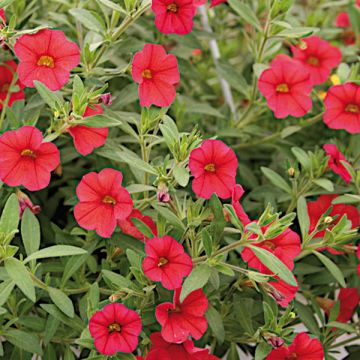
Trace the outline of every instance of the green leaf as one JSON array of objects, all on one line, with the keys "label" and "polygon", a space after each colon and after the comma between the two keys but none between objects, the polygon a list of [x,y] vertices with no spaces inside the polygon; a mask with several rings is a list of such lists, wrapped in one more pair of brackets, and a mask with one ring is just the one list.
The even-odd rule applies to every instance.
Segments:
[{"label": "green leaf", "polygon": [[36,300],[35,288],[33,282],[27,269],[23,263],[18,260],[14,258],[8,258],[4,260],[5,268],[9,276],[15,283],[24,294],[26,296],[33,302],[37,301]]},{"label": "green leaf", "polygon": [[321,178],[313,180],[314,183],[324,189],[329,192],[333,192],[334,191],[334,187],[333,183],[329,180],[324,178]]},{"label": "green leaf", "polygon": [[116,127],[115,126],[123,125],[123,121],[119,119],[105,115],[102,114],[96,115],[83,118],[83,120],[75,123],[78,124],[93,128]]},{"label": "green leaf", "polygon": [[26,208],[23,214],[21,225],[21,233],[23,242],[25,249],[27,255],[30,255],[38,250],[40,245],[40,227],[39,222],[34,214],[29,210],[31,209]]},{"label": "green leaf", "polygon": [[53,92],[49,89],[42,83],[36,80],[34,82],[35,87],[37,90],[39,94],[46,104],[50,106],[51,109],[56,109],[57,105],[60,105],[60,100],[57,96],[55,92]]},{"label": "green leaf", "polygon": [[103,276],[112,284],[117,288],[119,289],[124,288],[132,288],[133,286],[132,281],[126,278],[121,275],[108,270],[103,269],[102,272]]},{"label": "green leaf", "polygon": [[225,339],[225,331],[224,327],[223,320],[220,314],[214,307],[210,305],[206,313],[206,319],[208,320],[210,328],[221,346]]},{"label": "green leaf", "polygon": [[86,254],[87,252],[86,250],[81,248],[68,245],[55,245],[40,250],[34,253],[27,257],[24,261],[24,263],[26,263],[32,260],[45,258],[69,256],[80,255]]},{"label": "green leaf", "polygon": [[318,257],[318,258],[325,266],[342,287],[346,287],[346,283],[345,282],[344,277],[341,271],[335,263],[327,257],[321,253],[316,251],[312,251],[312,253]]},{"label": "green leaf", "polygon": [[0,8],[4,8],[4,7],[9,5],[13,3],[15,0],[0,0]]},{"label": "green leaf", "polygon": [[304,305],[303,304],[296,301],[295,304],[295,310],[296,312],[299,316],[301,320],[310,332],[315,335],[319,335],[320,333],[320,329],[318,324],[314,316],[313,312],[308,306]]},{"label": "green leaf", "polygon": [[272,349],[272,346],[269,344],[265,342],[262,342],[258,344],[256,348],[254,360],[261,360],[265,359]]},{"label": "green leaf", "polygon": [[351,325],[349,324],[343,323],[336,321],[332,321],[327,324],[326,323],[326,327],[335,327],[348,333],[356,333],[356,329]]},{"label": "green leaf", "polygon": [[174,177],[178,184],[183,187],[186,187],[188,184],[190,176],[189,171],[188,169],[183,167],[184,166],[176,166],[173,171]]},{"label": "green leaf", "polygon": [[309,169],[311,165],[311,161],[308,154],[302,149],[297,147],[294,147],[290,149],[298,161],[302,166],[305,169]]},{"label": "green leaf", "polygon": [[180,301],[182,302],[190,293],[196,290],[205,286],[209,279],[211,274],[211,270],[209,266],[208,265],[204,263],[199,265],[193,269],[189,276],[184,281],[180,297]]},{"label": "green leaf", "polygon": [[71,318],[74,317],[74,309],[72,301],[69,298],[65,293],[58,289],[54,288],[49,288],[48,291],[50,297],[53,302],[63,313]]},{"label": "green leaf", "polygon": [[91,12],[87,10],[78,8],[73,8],[75,9],[70,9],[69,12],[75,19],[81,23],[87,28],[90,30],[95,31],[102,33],[105,29],[105,24],[101,24],[98,18]]},{"label": "green leaf", "polygon": [[270,252],[262,248],[248,244],[249,245],[245,245],[250,248],[262,263],[271,270],[274,274],[278,275],[280,279],[293,286],[297,286],[297,283],[292,272],[288,269],[286,265]]},{"label": "green leaf", "polygon": [[263,173],[269,180],[273,185],[281,189],[290,194],[292,191],[290,185],[278,174],[274,171],[266,167],[261,167],[261,170]]},{"label": "green leaf", "polygon": [[302,236],[302,239],[305,239],[309,233],[310,221],[308,214],[307,205],[305,198],[302,196],[300,196],[297,202],[297,214],[300,227]]},{"label": "green leaf", "polygon": [[121,6],[117,4],[112,1],[108,0],[97,0],[97,1],[110,9],[114,10],[115,11],[121,12],[125,14],[126,14],[126,11]]},{"label": "green leaf", "polygon": [[9,342],[15,346],[32,354],[37,353],[35,354],[42,355],[43,353],[40,343],[40,339],[36,336],[32,334],[19,330],[10,328],[6,330],[6,331],[3,335]]},{"label": "green leaf", "polygon": [[289,29],[285,29],[275,35],[278,37],[291,38],[304,38],[309,36],[319,31],[321,29],[314,27],[294,27],[296,28]]},{"label": "green leaf", "polygon": [[262,33],[263,30],[259,21],[256,15],[250,7],[239,0],[228,0],[230,7],[234,9],[239,16],[248,23],[252,25],[258,30]]},{"label": "green leaf", "polygon": [[0,306],[3,306],[6,302],[12,291],[15,285],[14,281],[12,280],[6,280],[0,284]]},{"label": "green leaf", "polygon": [[8,234],[14,233],[18,228],[19,218],[19,203],[16,194],[12,194],[8,199],[3,210],[0,221],[0,232],[2,232]]},{"label": "green leaf", "polygon": [[238,354],[237,344],[235,343],[231,343],[230,349],[228,354],[226,358],[226,360],[240,360],[240,358]]},{"label": "green leaf", "polygon": [[170,224],[179,229],[183,231],[186,229],[185,226],[181,220],[171,211],[166,207],[158,205],[153,205],[153,206],[157,212],[161,214]]},{"label": "green leaf", "polygon": [[154,236],[153,232],[152,231],[149,227],[149,226],[139,219],[137,218],[132,218],[131,220],[137,229],[148,238],[153,238]]}]

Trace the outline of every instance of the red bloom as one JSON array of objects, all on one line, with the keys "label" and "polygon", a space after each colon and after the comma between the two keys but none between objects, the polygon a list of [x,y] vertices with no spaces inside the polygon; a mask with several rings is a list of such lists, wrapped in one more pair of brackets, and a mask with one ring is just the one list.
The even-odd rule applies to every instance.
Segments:
[{"label": "red bloom", "polygon": [[50,181],[51,171],[55,169],[60,162],[60,155],[59,151],[55,145],[49,142],[43,142],[42,132],[33,126],[24,126],[16,130],[8,131],[0,136],[0,179],[9,186],[23,186],[32,192],[47,187]]},{"label": "red bloom", "polygon": [[328,156],[329,160],[328,165],[336,174],[340,175],[343,180],[348,183],[350,183],[351,179],[351,175],[347,170],[343,164],[340,162],[343,161],[350,165],[343,154],[339,151],[336,145],[332,144],[324,144],[323,148]]},{"label": "red bloom", "polygon": [[266,358],[268,360],[288,360],[292,359],[301,360],[324,360],[324,353],[322,345],[318,339],[312,338],[306,333],[298,333],[292,343],[289,347],[283,346],[277,349],[272,350]]},{"label": "red bloom", "polygon": [[325,109],[323,120],[328,127],[334,129],[343,129],[353,134],[360,133],[360,86],[353,83],[345,83],[345,84],[333,86],[329,89],[326,97],[324,101]]},{"label": "red bloom", "polygon": [[302,117],[311,110],[312,102],[310,95],[312,88],[310,81],[310,75],[302,66],[288,57],[283,55],[279,55],[271,61],[270,68],[262,72],[258,81],[258,87],[261,94],[266,98],[268,107],[273,111],[276,118],[284,118],[290,115],[296,117]]},{"label": "red bloom", "polygon": [[156,282],[161,282],[165,289],[174,290],[182,286],[183,278],[189,275],[192,269],[192,261],[189,255],[184,252],[183,246],[170,236],[165,236],[161,238],[156,237],[148,240],[145,246],[145,251],[147,255],[143,261],[142,266],[145,275],[150,279]]},{"label": "red bloom", "polygon": [[210,5],[210,7],[214,7],[220,5],[221,3],[225,3],[228,1],[226,0],[211,0]]},{"label": "red bloom", "polygon": [[137,209],[133,209],[129,216],[125,219],[118,220],[118,225],[123,233],[127,234],[142,241],[146,242],[148,239],[144,234],[137,229],[132,220],[133,219],[135,218],[140,220],[141,221],[150,228],[151,232],[155,235],[157,235],[157,229],[156,225],[150,216],[146,216],[142,215],[141,211]]},{"label": "red bloom", "polygon": [[159,31],[165,34],[174,34],[183,35],[187,34],[192,31],[193,25],[193,19],[195,15],[196,11],[196,7],[193,2],[193,0],[152,0],[152,9],[155,15],[155,24]]},{"label": "red bloom", "polygon": [[107,168],[98,173],[94,172],[89,173],[83,176],[76,189],[76,193],[80,201],[74,208],[74,214],[77,221],[80,226],[88,230],[96,230],[99,236],[106,238],[110,238],[116,227],[117,220],[125,219],[130,214],[132,210],[133,203],[129,193],[125,188],[121,186],[122,180],[122,173],[113,169]]},{"label": "red bloom", "polygon": [[0,12],[0,29],[4,28],[3,27],[3,25],[6,25],[6,20],[4,8],[3,10],[1,7]]},{"label": "red bloom", "polygon": [[237,184],[234,188],[232,194],[232,201],[231,203],[234,209],[237,216],[241,222],[244,226],[248,225],[251,221],[249,217],[244,210],[241,204],[240,205],[240,200],[244,193],[245,192],[241,185]]},{"label": "red bloom", "polygon": [[337,27],[346,28],[351,26],[350,20],[349,16],[347,12],[342,12],[338,14],[336,18],[336,25]]},{"label": "red bloom", "polygon": [[107,305],[93,315],[89,322],[89,328],[91,336],[94,338],[94,344],[98,352],[105,355],[113,355],[118,352],[126,353],[130,353],[134,351],[138,344],[138,337],[142,329],[141,319],[137,312],[128,309],[125,305],[117,303],[112,303]]},{"label": "red bloom", "polygon": [[[75,148],[81,155],[85,156],[91,153],[94,149],[102,146],[105,144],[108,134],[108,128],[92,128],[85,126],[81,125],[77,125],[68,128],[69,133],[73,139]],[[94,109],[88,106],[85,111],[83,115],[84,118],[91,116],[97,115],[103,113],[103,108],[99,104],[93,105]]]},{"label": "red bloom", "polygon": [[[308,202],[307,206],[308,210],[308,214],[310,219],[309,233],[311,233],[315,228],[321,216],[332,206],[332,210],[329,214],[329,216],[333,217],[337,215],[338,217],[333,221],[332,226],[339,222],[343,215],[346,215],[348,220],[352,221],[352,227],[353,229],[358,227],[360,223],[360,213],[355,206],[348,205],[342,204],[338,204],[332,205],[333,200],[339,196],[337,195],[321,195],[316,201]],[[316,233],[315,237],[323,237],[325,234],[325,229]]]},{"label": "red bloom", "polygon": [[301,40],[303,41],[301,46],[292,46],[291,49],[295,59],[301,63],[303,69],[307,69],[310,74],[310,77],[312,85],[317,85],[326,81],[331,73],[331,70],[341,63],[342,55],[339,49],[328,42],[316,36],[312,36]]},{"label": "red bloom", "polygon": [[166,342],[162,337],[160,332],[157,332],[150,335],[152,346],[145,360],[219,360],[219,358],[215,356],[210,354],[208,349],[203,349],[195,347],[193,342],[191,340],[187,340],[181,344],[177,344]]},{"label": "red bloom", "polygon": [[289,304],[294,298],[299,286],[293,286],[285,282],[275,275],[274,278],[277,281],[272,281],[268,282],[268,286],[269,284],[273,289],[269,292],[272,297],[276,300],[279,305],[283,307],[287,307]]},{"label": "red bloom", "polygon": [[230,197],[236,183],[235,179],[238,166],[238,161],[233,150],[221,141],[217,140],[206,140],[202,142],[201,146],[191,151],[189,162],[189,168],[194,178],[192,184],[192,188],[196,195],[202,198],[209,199],[214,192],[220,198],[225,199]]},{"label": "red bloom", "polygon": [[[7,96],[15,73],[17,69],[17,65],[14,61],[10,60],[3,63],[5,64],[0,66],[0,109],[4,108],[3,107],[3,103]],[[24,91],[23,92],[24,86],[18,81],[14,84],[20,88],[17,92],[11,92],[11,94],[8,102],[8,106],[11,107],[14,101],[23,99],[25,98]]]},{"label": "red bloom", "polygon": [[132,76],[135,82],[139,83],[139,89],[140,105],[143,106],[148,107],[152,104],[161,107],[166,107],[171,105],[176,96],[175,84],[176,84],[180,81],[180,77],[177,60],[175,56],[167,53],[161,45],[149,44],[145,44],[143,50],[135,54],[132,66]]},{"label": "red bloom", "polygon": [[59,90],[68,82],[70,75],[70,71],[80,63],[80,50],[76,44],[67,40],[63,32],[58,30],[43,29],[35,34],[27,34],[20,37],[16,42],[14,49],[16,55],[20,61],[18,69],[19,78],[22,83],[28,87],[34,87],[33,81],[36,80],[41,82],[53,91]]},{"label": "red bloom", "polygon": [[[301,244],[299,235],[295,232],[290,229],[286,229],[284,232],[274,238],[258,242],[252,242],[252,245],[262,248],[272,253],[280,260],[291,270],[294,268],[294,259],[300,254],[301,250]],[[263,265],[250,248],[245,247],[241,254],[243,260],[247,262],[249,266],[258,270],[263,273],[271,274],[272,273],[268,268]],[[263,232],[265,233],[267,227],[263,227]]]},{"label": "red bloom", "polygon": [[181,288],[175,290],[173,303],[163,303],[157,306],[155,314],[157,321],[161,324],[162,328],[161,334],[165,341],[173,343],[182,343],[190,336],[197,340],[201,338],[205,332],[208,326],[207,320],[204,315],[208,307],[208,301],[204,293],[201,289],[191,292],[180,304],[180,296]]}]

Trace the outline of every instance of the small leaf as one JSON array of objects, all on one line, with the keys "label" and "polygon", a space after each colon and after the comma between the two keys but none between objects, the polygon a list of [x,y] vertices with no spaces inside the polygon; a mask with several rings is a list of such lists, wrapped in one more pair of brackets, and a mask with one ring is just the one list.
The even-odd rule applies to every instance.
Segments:
[{"label": "small leaf", "polygon": [[334,187],[333,183],[329,180],[324,178],[321,178],[313,180],[314,183],[324,189],[329,192],[333,192],[334,191]]},{"label": "small leaf", "polygon": [[126,14],[126,12],[121,6],[117,4],[112,1],[108,0],[97,0],[97,1],[110,9],[114,10],[115,11],[121,12],[125,14]]},{"label": "small leaf", "polygon": [[6,280],[0,284],[0,306],[3,306],[6,302],[12,291],[15,285],[14,281],[12,280]]},{"label": "small leaf", "polygon": [[274,171],[266,167],[261,167],[261,169],[263,173],[270,181],[273,185],[281,189],[290,194],[292,191],[290,185],[278,174]]},{"label": "small leaf", "polygon": [[214,307],[210,305],[206,313],[206,319],[208,320],[210,327],[212,331],[219,343],[220,344],[224,343],[225,337],[225,331],[224,327],[223,320],[220,314]]},{"label": "small leaf", "polygon": [[40,245],[40,227],[39,222],[34,214],[29,210],[31,209],[26,208],[23,214],[21,225],[21,233],[25,250],[27,255],[30,255],[38,250]]},{"label": "small leaf", "polygon": [[296,27],[289,29],[285,29],[275,35],[278,37],[291,38],[304,38],[309,36],[319,31],[319,28],[313,27]]},{"label": "small leaf", "polygon": [[103,276],[119,289],[124,288],[132,288],[133,286],[132,281],[126,278],[121,275],[108,270],[103,269],[102,272]]},{"label": "small leaf", "polygon": [[251,8],[247,5],[243,3],[238,0],[228,0],[230,7],[234,9],[239,16],[248,23],[254,26],[257,30],[261,32],[262,28],[260,23],[256,15]]},{"label": "small leaf", "polygon": [[302,196],[300,196],[297,202],[297,214],[300,227],[302,236],[302,239],[305,239],[309,233],[310,221],[307,208],[307,204],[305,198]]},{"label": "small leaf", "polygon": [[46,104],[52,109],[56,109],[57,105],[59,105],[61,102],[57,95],[49,89],[42,83],[36,80],[34,82],[35,87],[37,90],[39,94]]},{"label": "small leaf", "polygon": [[6,233],[9,234],[13,233],[18,229],[19,217],[19,203],[16,194],[12,194],[8,199],[3,210],[0,221],[0,232]]},{"label": "small leaf", "polygon": [[206,263],[199,265],[193,269],[189,276],[184,281],[180,297],[180,301],[182,302],[190,293],[196,290],[205,286],[209,279],[211,274],[211,270],[209,266]]},{"label": "small leaf", "polygon": [[188,169],[183,167],[184,166],[176,166],[173,171],[173,172],[175,179],[180,186],[185,187],[188,185],[189,180],[190,176],[189,171]]},{"label": "small leaf", "polygon": [[74,8],[69,10],[69,13],[77,20],[90,30],[96,31],[102,33],[105,29],[105,25],[100,23],[98,18],[91,12],[87,10],[78,8]]},{"label": "small leaf", "polygon": [[66,315],[70,317],[74,317],[74,309],[72,301],[71,301],[67,295],[60,290],[55,288],[49,288],[48,291],[50,297],[54,304]]},{"label": "small leaf", "polygon": [[170,224],[179,229],[183,231],[185,230],[185,226],[181,220],[171,211],[166,207],[158,205],[153,205],[153,206],[157,212],[161,214]]},{"label": "small leaf", "polygon": [[32,334],[28,333],[24,331],[10,328],[5,331],[4,336],[8,341],[16,347],[26,351],[31,354],[35,354],[42,355],[43,353],[40,343],[40,339],[36,336]]},{"label": "small leaf", "polygon": [[254,360],[261,360],[265,359],[272,349],[272,346],[269,344],[265,342],[262,342],[258,344],[256,348]]},{"label": "small leaf", "polygon": [[332,321],[327,324],[326,323],[326,327],[335,327],[348,333],[356,333],[356,330],[352,325],[336,321]]}]

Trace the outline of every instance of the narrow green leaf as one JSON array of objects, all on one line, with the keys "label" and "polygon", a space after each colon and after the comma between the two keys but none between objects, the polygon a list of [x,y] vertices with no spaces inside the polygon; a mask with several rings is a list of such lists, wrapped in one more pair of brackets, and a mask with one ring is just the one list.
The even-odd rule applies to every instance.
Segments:
[{"label": "narrow green leaf", "polygon": [[310,225],[310,220],[308,215],[307,204],[305,198],[302,196],[300,196],[297,202],[297,214],[300,227],[302,236],[302,240],[306,238],[308,234]]},{"label": "narrow green leaf", "polygon": [[278,174],[274,171],[266,167],[261,167],[261,170],[263,173],[270,181],[273,185],[281,189],[290,194],[292,190],[291,189],[290,185]]},{"label": "narrow green leaf", "polygon": [[72,302],[66,294],[60,290],[55,288],[49,288],[48,291],[49,295],[51,299],[54,303],[63,313],[71,318],[74,317],[74,307]]},{"label": "narrow green leaf", "polygon": [[173,171],[174,176],[179,185],[183,187],[186,187],[189,181],[190,176],[189,171],[188,169],[183,167],[184,166],[176,166]]},{"label": "narrow green leaf", "polygon": [[157,205],[153,205],[153,206],[157,212],[161,214],[170,224],[179,229],[183,231],[185,230],[185,226],[181,220],[171,211],[167,208],[163,206]]},{"label": "narrow green leaf", "polygon": [[117,288],[119,289],[124,288],[132,288],[133,286],[132,281],[126,278],[121,275],[108,270],[103,269],[102,272],[103,276],[112,284]]},{"label": "narrow green leaf", "polygon": [[3,306],[6,302],[12,291],[15,285],[14,281],[12,280],[6,280],[0,284],[0,306]]},{"label": "narrow green leaf", "polygon": [[224,327],[223,320],[220,314],[214,307],[210,305],[206,313],[206,319],[208,320],[210,328],[220,344],[224,343],[225,337],[225,331]]},{"label": "narrow green leaf", "polygon": [[239,16],[248,23],[252,25],[259,31],[263,31],[260,23],[256,15],[250,7],[239,0],[228,0],[230,7],[234,9]]},{"label": "narrow green leaf", "polygon": [[38,250],[40,245],[40,227],[39,222],[34,214],[29,210],[31,209],[26,208],[23,214],[21,225],[21,233],[25,250],[27,255],[30,255]]},{"label": "narrow green leaf", "polygon": [[13,233],[18,229],[19,217],[19,203],[16,194],[12,194],[8,199],[3,210],[0,221],[0,232],[6,233],[9,234]]},{"label": "narrow green leaf", "polygon": [[206,263],[199,265],[193,269],[189,276],[184,281],[180,297],[180,301],[182,302],[190,293],[196,290],[205,286],[209,279],[211,274],[211,270],[209,266]]},{"label": "narrow green leaf", "polygon": [[10,328],[3,334],[6,339],[15,346],[21,349],[26,351],[31,354],[35,354],[42,355],[43,353],[40,343],[40,339],[36,336],[32,334],[28,333],[24,331]]},{"label": "narrow green leaf", "polygon": [[55,109],[60,102],[60,100],[55,93],[56,92],[53,92],[49,89],[42,83],[36,80],[34,82],[35,87],[37,90],[39,94],[44,101],[51,109]]},{"label": "narrow green leaf", "polygon": [[95,31],[102,33],[105,29],[104,30],[105,25],[100,23],[99,19],[91,12],[87,10],[78,8],[73,8],[75,9],[70,9],[69,12],[72,16],[90,30]]},{"label": "narrow green leaf", "polygon": [[315,184],[329,192],[333,192],[334,191],[334,187],[333,183],[329,180],[324,178],[314,179],[313,181]]}]

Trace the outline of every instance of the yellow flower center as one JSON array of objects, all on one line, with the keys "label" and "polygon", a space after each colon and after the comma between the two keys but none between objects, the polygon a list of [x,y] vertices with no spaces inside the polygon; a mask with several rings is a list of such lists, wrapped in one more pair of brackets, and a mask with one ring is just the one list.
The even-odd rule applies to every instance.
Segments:
[{"label": "yellow flower center", "polygon": [[216,169],[215,164],[211,163],[208,164],[204,166],[206,167],[204,167],[205,171],[211,172],[215,172]]},{"label": "yellow flower center", "polygon": [[142,77],[147,79],[151,79],[152,77],[152,73],[150,69],[145,69],[142,73]]},{"label": "yellow flower center", "polygon": [[117,323],[112,323],[114,324],[110,324],[108,327],[109,334],[110,333],[115,332],[120,332],[121,330],[121,326]]},{"label": "yellow flower center", "polygon": [[266,240],[268,241],[264,241],[263,244],[265,246],[272,250],[273,250],[277,247],[275,245],[272,241]]},{"label": "yellow flower center", "polygon": [[167,264],[168,262],[168,260],[166,258],[162,257],[159,258],[158,267],[162,267],[162,266]]},{"label": "yellow flower center", "polygon": [[178,8],[177,4],[173,3],[172,3],[168,5],[167,6],[167,11],[170,12],[177,13],[178,9]]},{"label": "yellow flower center", "polygon": [[106,195],[102,200],[103,203],[106,204],[116,205],[116,201],[113,197]]},{"label": "yellow flower center", "polygon": [[346,112],[355,113],[359,113],[359,109],[360,110],[358,105],[356,104],[348,104],[345,109]]},{"label": "yellow flower center", "polygon": [[287,84],[286,83],[282,83],[282,84],[277,85],[276,90],[276,92],[281,93],[287,93],[289,92],[289,88]]},{"label": "yellow flower center", "polygon": [[318,58],[314,56],[309,56],[306,62],[310,65],[314,66],[318,66],[319,64],[320,63]]},{"label": "yellow flower center", "polygon": [[54,60],[51,56],[43,55],[38,60],[37,65],[42,66],[48,67],[50,68],[54,68],[55,64],[54,65]]},{"label": "yellow flower center", "polygon": [[21,156],[29,157],[34,158],[36,158],[36,156],[35,152],[29,149],[25,149],[21,151]]}]

